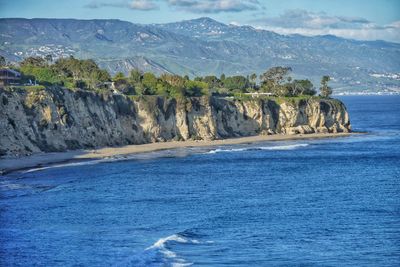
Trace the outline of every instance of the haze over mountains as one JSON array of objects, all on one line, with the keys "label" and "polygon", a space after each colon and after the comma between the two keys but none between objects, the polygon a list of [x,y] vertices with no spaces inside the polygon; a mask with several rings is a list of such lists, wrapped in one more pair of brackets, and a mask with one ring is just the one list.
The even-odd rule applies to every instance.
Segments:
[{"label": "haze over mountains", "polygon": [[372,92],[385,91],[400,91],[400,44],[381,41],[360,41],[345,39],[329,35],[309,37],[298,35],[283,35],[246,26],[227,25],[205,17],[197,19],[165,24],[153,24],[145,25],[116,20],[36,19],[0,19],[0,54],[12,61],[20,61],[23,57],[52,54],[54,58],[71,55],[81,58],[93,58],[104,68],[113,73],[121,71],[126,73],[135,68],[158,73],[166,72],[192,76],[213,74],[218,75],[223,73],[231,75],[235,74],[246,75],[254,72],[260,74],[270,67],[280,65],[291,66],[296,77],[310,77],[316,85],[322,75],[331,75],[338,92],[356,92],[364,89]]}]

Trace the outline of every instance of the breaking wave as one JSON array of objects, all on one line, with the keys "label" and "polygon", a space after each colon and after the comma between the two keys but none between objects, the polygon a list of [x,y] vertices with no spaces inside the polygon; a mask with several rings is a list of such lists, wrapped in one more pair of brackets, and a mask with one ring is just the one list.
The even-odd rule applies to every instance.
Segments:
[{"label": "breaking wave", "polygon": [[271,146],[251,147],[240,148],[224,149],[217,149],[209,151],[208,153],[211,154],[219,153],[224,152],[238,152],[243,151],[262,150],[291,150],[296,149],[301,147],[305,147],[309,145],[310,144],[292,144],[294,145],[289,145]]},{"label": "breaking wave", "polygon": [[191,245],[206,244],[214,243],[211,241],[207,241],[203,242],[191,237],[191,233],[190,235],[187,231],[180,233],[161,238],[152,245],[146,248],[141,254],[132,256],[123,262],[116,265],[117,266],[157,266],[166,266],[177,267],[190,266],[194,264],[186,260],[180,256],[171,248],[175,245],[180,245],[187,244]]},{"label": "breaking wave", "polygon": [[293,145],[284,145],[280,146],[264,147],[260,147],[261,150],[292,150],[297,148],[304,147],[308,146],[310,144],[295,144]]},{"label": "breaking wave", "polygon": [[255,147],[253,146],[225,149],[219,148],[212,150],[208,151],[201,148],[197,149],[186,148],[184,149],[175,149],[142,153],[122,155],[118,155],[94,160],[85,160],[74,162],[70,162],[55,164],[53,164],[46,166],[32,168],[21,172],[23,173],[27,173],[45,170],[47,169],[67,167],[89,165],[93,165],[101,163],[108,163],[120,161],[133,160],[149,160],[157,158],[178,157],[183,157],[192,154],[199,153],[203,153],[212,154],[224,152],[236,152],[256,150],[291,150],[299,148],[308,146],[310,144],[294,144],[290,145],[266,146]]}]

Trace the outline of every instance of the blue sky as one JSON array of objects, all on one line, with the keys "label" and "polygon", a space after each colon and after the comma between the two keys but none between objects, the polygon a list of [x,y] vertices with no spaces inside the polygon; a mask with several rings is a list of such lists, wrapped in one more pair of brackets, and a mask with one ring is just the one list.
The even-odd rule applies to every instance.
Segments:
[{"label": "blue sky", "polygon": [[255,27],[271,30],[284,34],[298,33],[306,35],[331,34],[349,38],[370,40],[381,39],[391,41],[400,42],[400,0],[0,0],[0,17],[47,18],[110,19],[109,18],[125,20],[137,23],[164,23],[207,16],[222,22],[243,25],[251,25]]}]

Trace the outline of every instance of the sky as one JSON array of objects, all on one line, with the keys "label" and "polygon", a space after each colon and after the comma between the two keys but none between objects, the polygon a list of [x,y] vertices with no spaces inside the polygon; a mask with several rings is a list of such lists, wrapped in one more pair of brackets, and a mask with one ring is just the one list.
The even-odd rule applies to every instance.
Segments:
[{"label": "sky", "polygon": [[306,35],[314,35],[333,34],[341,37],[364,40],[384,40],[400,43],[400,0],[0,0],[0,17],[7,18],[13,17],[26,18],[64,18],[87,19],[119,19],[141,24],[174,22],[202,17],[209,17],[227,24],[250,25],[256,28],[271,30],[283,34],[291,34],[296,33]]}]

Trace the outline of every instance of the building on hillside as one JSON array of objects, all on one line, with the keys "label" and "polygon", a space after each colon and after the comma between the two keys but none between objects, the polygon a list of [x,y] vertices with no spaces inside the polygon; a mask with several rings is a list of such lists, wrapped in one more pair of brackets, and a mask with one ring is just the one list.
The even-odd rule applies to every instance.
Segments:
[{"label": "building on hillside", "polygon": [[21,73],[12,69],[6,68],[0,68],[0,85],[14,84],[18,84],[20,82],[21,78]]}]

